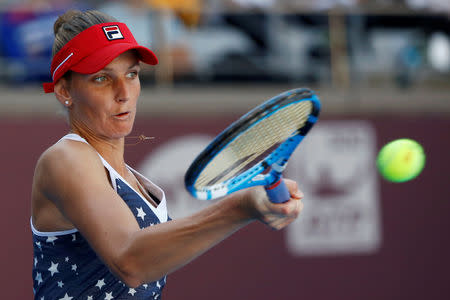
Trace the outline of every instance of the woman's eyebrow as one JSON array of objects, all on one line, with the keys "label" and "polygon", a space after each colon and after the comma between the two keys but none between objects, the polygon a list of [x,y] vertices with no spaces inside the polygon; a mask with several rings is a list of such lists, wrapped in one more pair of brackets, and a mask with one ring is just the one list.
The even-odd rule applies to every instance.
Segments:
[{"label": "woman's eyebrow", "polygon": [[[139,62],[137,62],[132,64],[127,68],[130,69],[131,69],[140,65]],[[104,71],[113,71],[113,69],[107,66],[102,69]]]},{"label": "woman's eyebrow", "polygon": [[140,65],[139,62],[137,62],[132,64],[127,68],[130,69],[140,66],[138,65]]}]

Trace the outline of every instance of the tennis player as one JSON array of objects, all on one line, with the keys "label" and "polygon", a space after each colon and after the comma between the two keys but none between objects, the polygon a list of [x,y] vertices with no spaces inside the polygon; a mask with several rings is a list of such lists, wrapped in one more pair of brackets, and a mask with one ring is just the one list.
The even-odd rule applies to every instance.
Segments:
[{"label": "tennis player", "polygon": [[69,11],[58,18],[54,26],[55,37],[51,67],[52,82],[43,84],[45,92],[54,92],[57,99],[67,110],[70,132],[42,154],[36,166],[32,191],[32,226],[34,253],[33,278],[35,299],[88,299],[160,299],[167,275],[195,258],[240,228],[257,219],[275,229],[281,229],[294,220],[302,209],[302,194],[294,181],[286,180],[292,198],[286,204],[271,204],[262,187],[250,188],[233,194],[190,217],[171,221],[167,213],[165,196],[161,189],[129,166],[124,162],[124,138],[132,131],[140,89],[139,72],[141,62],[152,65],[157,64],[157,58],[151,50],[137,44],[126,25],[98,11]]}]

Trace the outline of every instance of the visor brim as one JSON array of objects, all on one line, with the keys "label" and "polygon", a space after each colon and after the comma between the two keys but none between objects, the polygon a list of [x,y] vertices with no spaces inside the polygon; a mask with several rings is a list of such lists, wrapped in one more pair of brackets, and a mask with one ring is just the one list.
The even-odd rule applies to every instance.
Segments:
[{"label": "visor brim", "polygon": [[155,65],[159,62],[156,56],[150,49],[136,44],[124,43],[116,43],[106,47],[102,48],[88,56],[83,59],[74,66],[71,67],[70,70],[83,74],[90,74],[95,73],[99,71],[105,67],[117,57],[123,53],[129,50],[137,50],[139,60],[147,64],[151,65]]}]

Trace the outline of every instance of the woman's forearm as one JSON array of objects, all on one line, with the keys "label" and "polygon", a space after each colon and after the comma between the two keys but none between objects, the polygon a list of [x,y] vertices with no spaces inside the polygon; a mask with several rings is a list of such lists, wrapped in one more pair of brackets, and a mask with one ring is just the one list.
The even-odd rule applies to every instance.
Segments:
[{"label": "woman's forearm", "polygon": [[146,282],[157,280],[183,266],[227,237],[242,227],[250,223],[254,218],[241,206],[239,196],[232,195],[226,199],[214,204],[192,216],[148,227],[133,234],[121,255],[121,269],[127,278],[126,283],[132,286],[136,286]]}]

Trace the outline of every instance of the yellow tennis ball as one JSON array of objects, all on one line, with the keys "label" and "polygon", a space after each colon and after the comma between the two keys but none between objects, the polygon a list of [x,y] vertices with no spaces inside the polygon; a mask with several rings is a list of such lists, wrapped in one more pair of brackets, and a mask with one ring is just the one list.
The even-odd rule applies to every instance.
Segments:
[{"label": "yellow tennis ball", "polygon": [[387,180],[393,182],[404,182],[412,179],[418,176],[424,168],[426,157],[422,146],[417,142],[411,139],[398,139],[390,142],[382,147],[377,157],[377,167],[381,175]]}]

